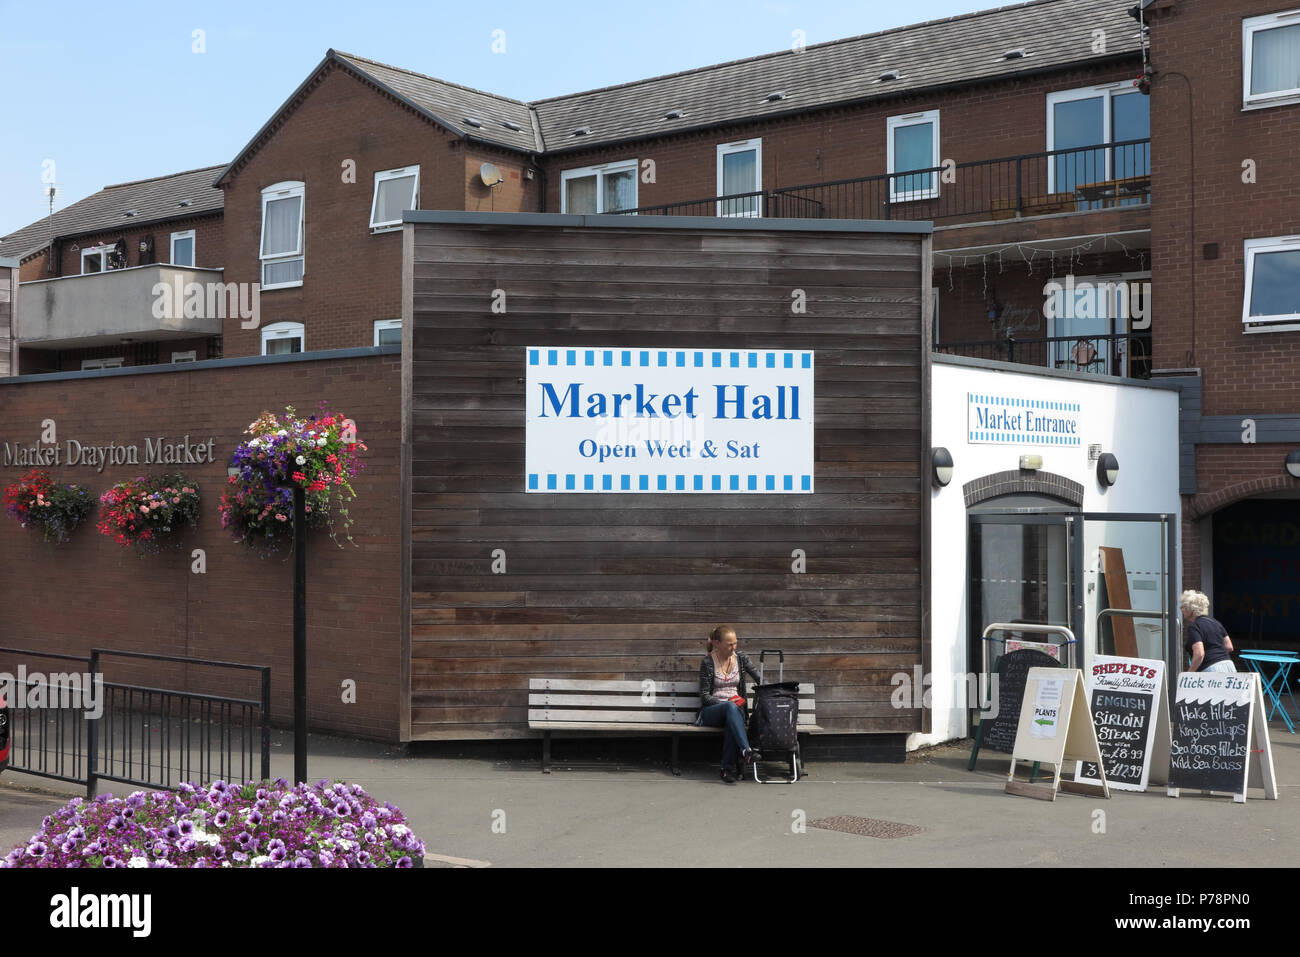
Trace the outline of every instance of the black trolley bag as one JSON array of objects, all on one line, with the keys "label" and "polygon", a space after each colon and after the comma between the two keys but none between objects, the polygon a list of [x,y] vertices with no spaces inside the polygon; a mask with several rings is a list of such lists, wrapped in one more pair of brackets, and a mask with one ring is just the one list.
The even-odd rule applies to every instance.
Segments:
[{"label": "black trolley bag", "polygon": [[[764,659],[769,650],[760,650],[760,682],[754,689],[754,699],[747,732],[751,747],[761,753],[763,762],[775,757],[788,757],[790,768],[789,784],[797,782],[800,772],[800,762],[798,732],[799,700],[798,696],[799,682],[784,680],[784,652],[778,650],[772,651],[779,658],[779,675],[777,683],[764,683]],[[768,783],[760,777],[759,760],[752,764],[755,782]]]}]

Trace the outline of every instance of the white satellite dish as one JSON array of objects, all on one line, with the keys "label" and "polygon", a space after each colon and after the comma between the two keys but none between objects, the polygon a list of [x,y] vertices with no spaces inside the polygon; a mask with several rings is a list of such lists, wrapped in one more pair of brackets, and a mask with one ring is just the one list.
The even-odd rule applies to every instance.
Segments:
[{"label": "white satellite dish", "polygon": [[490,163],[482,163],[480,170],[480,177],[485,186],[491,187],[499,184],[503,182],[504,178],[499,168]]}]

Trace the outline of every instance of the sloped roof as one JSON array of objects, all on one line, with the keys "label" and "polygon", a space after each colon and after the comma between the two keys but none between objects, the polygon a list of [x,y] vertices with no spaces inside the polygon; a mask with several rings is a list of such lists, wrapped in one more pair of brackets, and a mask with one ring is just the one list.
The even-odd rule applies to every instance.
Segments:
[{"label": "sloped roof", "polygon": [[[1141,49],[1137,25],[1127,12],[1134,0],[1033,0],[1023,3],[806,47],[800,51],[787,50],[668,75],[531,102],[496,95],[333,49],[217,179],[220,183],[273,133],[279,120],[309,88],[313,78],[334,62],[396,97],[429,120],[463,138],[528,153],[554,153],[717,126],[988,80],[998,80],[1138,55]],[[1105,30],[1105,49],[1095,50],[1095,30]],[[1025,55],[1009,60],[1003,54],[1019,48]],[[897,79],[881,80],[887,71],[897,71]],[[665,119],[669,111],[682,111],[679,118]]]},{"label": "sloped roof", "polygon": [[[1133,0],[1036,0],[1024,3],[894,29],[697,69],[533,102],[548,153],[819,108],[1049,70],[1140,53],[1137,23],[1127,14]],[[1105,51],[1094,52],[1094,30],[1105,30]],[[1005,59],[1004,54],[1019,48],[1026,53],[1021,59]],[[681,119],[664,120],[665,112],[681,110]],[[896,70],[899,78],[882,82],[880,75]],[[591,132],[575,138],[572,132],[587,126]],[[786,98],[768,101],[767,95],[784,92]]]},{"label": "sloped roof", "polygon": [[212,187],[212,177],[220,165],[110,186],[0,239],[0,255],[22,259],[46,247],[54,236],[68,236],[135,228],[146,223],[180,219],[223,210],[224,192]]}]

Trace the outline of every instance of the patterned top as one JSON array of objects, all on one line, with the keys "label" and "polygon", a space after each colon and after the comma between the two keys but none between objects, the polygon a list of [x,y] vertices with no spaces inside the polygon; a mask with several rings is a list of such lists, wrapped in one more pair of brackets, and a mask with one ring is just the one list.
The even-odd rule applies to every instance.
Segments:
[{"label": "patterned top", "polygon": [[740,676],[739,666],[738,662],[733,661],[730,671],[725,673],[715,667],[715,688],[711,703],[719,703],[729,701],[738,695]]}]

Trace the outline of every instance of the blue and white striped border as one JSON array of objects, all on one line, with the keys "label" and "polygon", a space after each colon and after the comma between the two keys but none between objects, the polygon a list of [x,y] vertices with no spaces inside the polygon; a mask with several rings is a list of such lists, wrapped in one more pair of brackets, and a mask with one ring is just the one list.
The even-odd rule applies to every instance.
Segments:
[{"label": "blue and white striped border", "polygon": [[813,351],[747,350],[706,350],[575,348],[555,348],[531,347],[526,350],[528,366],[547,367],[711,368],[756,369],[813,369]]},{"label": "blue and white striped border", "polygon": [[813,476],[809,474],[733,474],[727,475],[614,472],[610,473],[527,473],[527,491],[582,492],[718,492],[724,493],[813,492]]},{"label": "blue and white striped border", "polygon": [[[968,442],[1002,442],[1010,444],[1032,444],[1066,447],[1077,447],[1083,443],[1080,436],[1063,436],[1022,432],[980,431],[968,428]],[[970,418],[969,407],[976,404],[1050,412],[1080,413],[1081,403],[1024,399],[968,393],[968,427]]]}]

